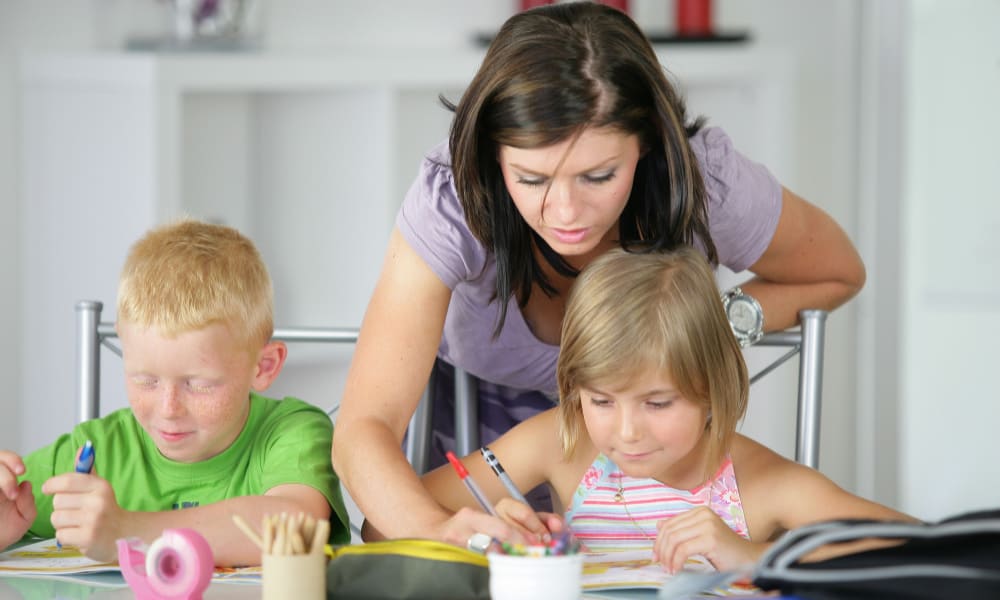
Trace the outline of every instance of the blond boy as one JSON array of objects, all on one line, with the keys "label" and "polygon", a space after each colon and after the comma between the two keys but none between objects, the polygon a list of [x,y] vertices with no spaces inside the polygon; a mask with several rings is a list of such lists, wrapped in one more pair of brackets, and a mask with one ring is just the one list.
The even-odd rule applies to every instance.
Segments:
[{"label": "blond boy", "polygon": [[[287,355],[287,346],[273,340],[273,292],[267,269],[252,242],[232,228],[188,220],[153,229],[133,246],[122,271],[118,293],[116,329],[121,343],[129,407],[80,425],[48,446],[21,458],[13,452],[0,451],[0,549],[27,535],[58,538],[62,543],[78,546],[90,557],[105,560],[116,557],[115,539],[133,535],[151,543],[166,527],[196,528],[210,543],[218,566],[259,564],[261,554],[233,524],[232,515],[241,515],[248,523],[260,523],[264,513],[303,512],[331,521],[331,541],[342,542],[349,540],[348,522],[337,478],[330,461],[332,425],[324,411],[296,399],[274,400],[261,396],[279,374]],[[93,440],[96,457],[92,474],[74,473],[75,456],[86,440]]]}]

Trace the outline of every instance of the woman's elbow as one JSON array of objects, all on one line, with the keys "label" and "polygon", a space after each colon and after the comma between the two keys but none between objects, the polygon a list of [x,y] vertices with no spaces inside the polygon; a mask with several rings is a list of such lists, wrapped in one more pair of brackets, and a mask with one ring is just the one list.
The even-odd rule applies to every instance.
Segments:
[{"label": "woman's elbow", "polygon": [[818,302],[816,307],[831,311],[845,304],[856,296],[864,286],[866,275],[863,265],[860,268],[849,273],[844,272],[833,279],[829,279],[821,285],[827,290],[824,295],[825,299]]},{"label": "woman's elbow", "polygon": [[845,302],[858,294],[863,288],[866,282],[867,276],[865,265],[858,255],[849,267],[843,281],[846,292]]}]

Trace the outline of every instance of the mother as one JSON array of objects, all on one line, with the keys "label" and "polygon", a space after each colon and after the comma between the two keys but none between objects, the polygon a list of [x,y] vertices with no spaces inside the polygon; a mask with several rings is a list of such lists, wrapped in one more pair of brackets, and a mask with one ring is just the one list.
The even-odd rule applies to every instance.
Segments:
[{"label": "mother", "polygon": [[[337,472],[367,519],[366,537],[423,537],[462,543],[477,531],[505,540],[513,534],[505,523],[486,514],[464,510],[453,516],[431,500],[399,447],[432,368],[446,381],[456,365],[480,378],[481,439],[487,443],[515,423],[552,405],[556,390],[555,369],[565,298],[577,272],[599,255],[619,245],[633,252],[653,252],[693,243],[714,263],[756,275],[741,288],[760,303],[767,331],[794,326],[800,308],[835,309],[858,292],[865,280],[864,266],[849,239],[830,217],[782,186],[765,168],[736,152],[725,133],[687,118],[683,101],[669,83],[646,37],[624,13],[598,4],[564,2],[516,14],[499,31],[474,79],[455,108],[449,142],[430,151],[399,212],[379,279],[365,315],[338,417],[332,455]],[[448,385],[437,385],[435,449],[441,454],[453,444],[448,415],[454,408]]]}]

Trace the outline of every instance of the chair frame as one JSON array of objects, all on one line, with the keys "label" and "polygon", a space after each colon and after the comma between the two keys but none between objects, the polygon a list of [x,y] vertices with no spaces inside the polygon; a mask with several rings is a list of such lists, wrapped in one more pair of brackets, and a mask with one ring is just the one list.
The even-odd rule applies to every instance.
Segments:
[{"label": "chair frame", "polygon": [[[789,351],[751,377],[750,382],[755,382],[795,355],[799,354],[799,375],[795,461],[818,469],[822,378],[827,310],[804,310],[799,313],[801,324],[800,328],[766,334],[756,345],[790,347]],[[102,345],[121,357],[121,351],[108,341],[118,337],[112,322],[101,322],[102,302],[83,299],[76,304],[77,352],[76,356],[78,417],[80,422],[99,417],[100,411],[100,349]],[[477,378],[456,367],[455,372],[455,416],[456,452],[463,457],[479,448],[477,399]],[[430,405],[434,383],[431,379],[410,422],[404,452],[417,473],[428,471],[431,427]],[[306,327],[275,328],[273,340],[289,342],[356,343],[358,335],[358,328]],[[328,411],[332,415],[339,405]]]}]

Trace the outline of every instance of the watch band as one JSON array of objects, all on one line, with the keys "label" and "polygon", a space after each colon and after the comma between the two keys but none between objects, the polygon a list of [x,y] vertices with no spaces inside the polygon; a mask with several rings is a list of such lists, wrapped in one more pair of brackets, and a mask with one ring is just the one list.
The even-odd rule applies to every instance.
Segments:
[{"label": "watch band", "polygon": [[[731,328],[741,347],[747,347],[756,343],[763,337],[763,311],[758,301],[750,295],[744,293],[740,287],[736,286],[722,292],[722,299],[727,319],[730,323]],[[734,308],[739,311],[740,323],[736,323],[731,312]]]}]

